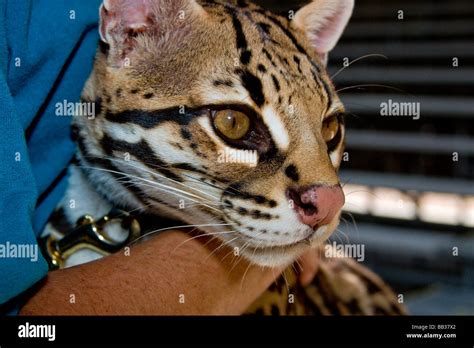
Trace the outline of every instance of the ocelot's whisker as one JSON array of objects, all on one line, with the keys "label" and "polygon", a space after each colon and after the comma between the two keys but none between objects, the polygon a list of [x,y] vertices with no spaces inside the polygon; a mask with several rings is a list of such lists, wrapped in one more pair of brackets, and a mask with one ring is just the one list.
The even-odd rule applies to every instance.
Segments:
[{"label": "ocelot's whisker", "polygon": [[300,273],[298,269],[296,268],[295,263],[297,260],[295,260],[295,262],[291,264],[291,266],[295,273],[295,275],[298,275]]},{"label": "ocelot's whisker", "polygon": [[[127,161],[119,159],[112,158],[108,158],[109,160],[118,162],[123,164],[128,165],[134,168],[148,173],[168,180],[178,185],[180,185],[193,190],[210,197],[214,199],[214,200],[218,200],[220,198],[215,196],[186,184],[170,178],[162,174],[158,173],[155,172],[145,168],[140,167],[131,163],[133,161]],[[135,162],[138,163],[140,162]]]},{"label": "ocelot's whisker", "polygon": [[238,231],[232,230],[230,231],[224,231],[208,233],[203,233],[196,236],[194,236],[184,241],[177,246],[172,250],[172,253],[174,253],[178,248],[187,243],[193,240],[204,237],[208,236],[223,235],[227,234],[238,233]]},{"label": "ocelot's whisker", "polygon": [[[216,178],[212,178],[215,182],[220,184],[225,185],[225,187],[221,187],[217,185],[202,181],[196,178],[191,175],[184,173],[180,173],[180,175],[184,176],[197,182],[198,183],[213,187],[223,191],[225,190],[228,184],[225,183],[221,181]],[[149,166],[158,169],[167,169],[174,168],[172,164],[164,165],[159,165],[155,163],[147,162],[142,162]],[[237,189],[230,187],[230,189],[236,192],[241,193],[243,193]],[[186,170],[188,169],[180,169],[182,170]],[[138,163],[140,162],[134,161]]]},{"label": "ocelot's whisker", "polygon": [[160,187],[157,187],[154,185],[149,184],[140,182],[136,182],[130,179],[125,180],[121,179],[116,181],[119,182],[125,185],[131,185],[148,187],[165,192],[171,194],[176,195],[181,198],[190,200],[196,204],[188,204],[187,207],[196,206],[214,206],[219,207],[222,206],[218,203],[209,202],[203,203],[195,201],[189,198],[184,196],[180,196],[180,195]]},{"label": "ocelot's whisker", "polygon": [[337,238],[340,244],[344,244],[342,239],[341,239],[340,235],[336,234],[338,233],[333,233],[330,238]]},{"label": "ocelot's whisker", "polygon": [[[214,216],[208,223],[208,224],[212,224],[210,223],[213,222],[217,220],[218,220],[225,223],[225,220],[223,219],[219,216]],[[193,228],[189,233],[192,233],[197,230],[197,228]],[[224,225],[229,225],[229,226],[233,224],[226,224]]]},{"label": "ocelot's whisker", "polygon": [[368,193],[374,195],[374,197],[376,197],[372,191],[370,190],[366,190],[361,189],[353,191],[352,191],[348,193],[345,193],[345,195],[346,197],[350,195],[350,194],[359,193]]},{"label": "ocelot's whisker", "polygon": [[[135,182],[129,178],[126,182],[122,179],[121,179],[117,181],[125,184],[123,185],[127,185],[142,186],[147,187],[164,192],[170,194],[177,196],[180,198],[189,200],[196,203],[196,204],[201,206],[205,206],[209,208],[217,210],[217,209],[210,205],[216,205],[213,203],[210,204],[196,201],[191,198],[184,196],[183,196],[178,193],[170,191],[164,188],[149,184],[140,182]],[[152,198],[154,197],[149,197]]]},{"label": "ocelot's whisker", "polygon": [[289,294],[290,292],[290,288],[289,283],[286,276],[286,268],[282,273],[282,277],[284,280],[286,285],[287,291]]},{"label": "ocelot's whisker", "polygon": [[[240,286],[242,290],[244,283],[244,281],[245,277],[249,270],[252,265],[252,263],[250,262],[248,262],[248,265],[242,277],[241,283]],[[257,250],[257,248],[264,242],[260,242],[256,245],[258,246],[254,248],[254,251],[252,255],[252,259],[253,259]]]},{"label": "ocelot's whisker", "polygon": [[[151,186],[157,188],[157,189],[161,187],[176,191],[182,194],[183,194],[200,199],[202,199],[202,197],[196,195],[167,185],[155,182],[154,181],[143,178],[137,176],[122,172],[115,171],[113,170],[95,167],[85,167],[92,169],[100,171],[108,172],[113,173],[127,177],[131,178],[151,184]],[[208,205],[209,208],[218,211],[219,213],[223,213],[221,211],[213,207],[209,206]],[[200,201],[196,201],[191,198],[188,197],[188,199],[197,203]],[[178,195],[179,197],[179,194],[170,192],[167,193]]]},{"label": "ocelot's whisker", "polygon": [[[242,277],[240,285],[240,289],[242,290],[244,283],[244,281],[245,277],[249,270],[252,265],[253,264],[249,262],[247,267]],[[254,253],[252,257],[254,256],[255,252]]]},{"label": "ocelot's whisker", "polygon": [[[234,187],[230,187],[225,183],[215,178],[211,178],[216,182],[226,186],[225,187],[221,187],[215,184],[200,180],[196,178],[191,175],[181,172],[180,175],[192,180],[199,184],[202,184],[211,187],[215,188],[221,191],[230,190],[243,194],[244,193]],[[153,167],[157,169],[166,169],[175,168],[171,165],[158,165],[154,163],[148,162],[139,162],[132,159],[126,161],[121,159],[116,158],[109,156],[92,156],[88,155],[90,156],[85,156],[85,158],[90,158],[97,159],[95,158],[104,159],[111,161],[125,162],[126,163],[133,162],[146,165],[150,167]],[[165,176],[165,178],[169,180],[174,180]],[[192,186],[188,186],[189,188],[194,189]],[[187,185],[183,183],[179,184]],[[181,169],[184,170],[186,169]]]},{"label": "ocelot's whisker", "polygon": [[339,69],[336,73],[331,76],[331,79],[333,79],[339,74],[343,71],[348,68],[353,64],[361,60],[371,57],[380,57],[385,59],[388,60],[388,57],[382,54],[376,53],[374,54],[369,54],[361,56],[353,60],[346,65]]},{"label": "ocelot's whisker", "polygon": [[339,93],[343,91],[345,91],[353,89],[369,87],[377,87],[390,89],[409,95],[414,97],[412,94],[404,90],[397,87],[387,85],[377,84],[358,84],[360,85],[356,85],[344,87],[337,90],[336,92]]},{"label": "ocelot's whisker", "polygon": [[225,246],[228,245],[234,241],[240,238],[240,236],[237,236],[225,242],[221,242],[219,246],[218,246],[210,253],[209,254],[204,260],[204,262],[206,261],[219,250]]},{"label": "ocelot's whisker", "polygon": [[[343,212],[343,214],[346,214],[351,218],[352,222],[353,225],[358,238],[360,238],[360,233],[358,228],[357,223],[353,215],[354,214],[352,214],[348,212]],[[341,215],[341,217],[347,224],[351,223]]]},{"label": "ocelot's whisker", "polygon": [[217,186],[219,185],[214,184],[204,181],[198,179],[189,174],[181,173],[181,175],[182,175],[197,182],[197,183],[206,185],[211,187],[216,188],[222,191],[224,191],[228,189],[240,194],[244,194],[243,192],[231,186],[229,186],[226,184],[214,178],[211,180],[213,180],[217,183],[224,185],[226,185],[228,186],[223,187]]},{"label": "ocelot's whisker", "polygon": [[[250,243],[254,240],[250,239],[242,245],[243,246],[239,248],[239,255],[237,256],[241,256],[246,249],[250,246]],[[230,273],[238,264],[241,260],[243,258],[239,258],[236,263],[232,266],[229,272]],[[261,232],[259,233],[252,238],[255,239],[259,237],[259,236],[263,234],[263,232]],[[254,250],[254,254],[256,251],[256,247]],[[257,245],[259,245],[263,242],[259,242],[259,244]],[[229,255],[225,255],[226,258]]]},{"label": "ocelot's whisker", "polygon": [[196,225],[190,224],[187,225],[184,225],[168,227],[155,230],[148,232],[145,234],[134,240],[131,244],[135,243],[141,239],[145,238],[153,234],[169,230],[187,228],[195,227],[193,228],[202,227],[209,227],[224,226],[228,226],[231,224],[199,224]]},{"label": "ocelot's whisker", "polygon": [[[239,255],[237,256],[241,256],[246,249],[251,245],[249,244],[253,241],[250,239],[242,245],[243,246],[238,249]],[[236,265],[236,263],[231,269],[230,271],[232,271]],[[257,236],[253,237],[256,238],[257,238]]]},{"label": "ocelot's whisker", "polygon": [[[231,254],[235,253],[235,250],[230,250],[229,252],[224,255],[221,259],[221,263],[222,262]],[[234,258],[239,257],[240,254],[239,252],[239,255],[234,255]],[[231,271],[230,269],[229,274]],[[240,258],[239,259],[240,261]]]},{"label": "ocelot's whisker", "polygon": [[[173,182],[177,184],[199,192],[211,197],[211,198],[216,199],[216,197],[205,192],[197,189],[193,187],[177,181],[162,175],[131,164],[130,162],[134,162],[139,163],[139,162],[131,160],[127,161],[120,159],[115,158],[108,156],[101,157],[93,156],[89,156],[87,157],[94,158],[104,158],[110,161],[118,162],[119,163],[128,165],[137,169],[140,170],[147,172],[151,174]],[[87,167],[83,165],[82,165],[82,167]],[[125,175],[128,173],[122,173]],[[204,199],[203,197],[200,198]],[[207,201],[211,202],[210,200]]]},{"label": "ocelot's whisker", "polygon": [[298,266],[300,269],[301,270],[303,270],[303,267],[299,261],[300,261],[300,257],[298,257],[295,261],[295,262]]},{"label": "ocelot's whisker", "polygon": [[347,233],[346,233],[339,229],[336,229],[335,232],[336,232],[335,234],[339,233],[343,235],[346,239],[346,243],[350,243],[350,239]]},{"label": "ocelot's whisker", "polygon": [[346,187],[344,186],[350,183],[353,178],[349,178],[347,181],[342,183],[341,188],[342,188]]},{"label": "ocelot's whisker", "polygon": [[[189,208],[203,205],[199,203],[195,203],[193,204],[186,204],[186,207]],[[211,206],[220,207],[221,205],[222,204],[214,203],[206,203]]]}]

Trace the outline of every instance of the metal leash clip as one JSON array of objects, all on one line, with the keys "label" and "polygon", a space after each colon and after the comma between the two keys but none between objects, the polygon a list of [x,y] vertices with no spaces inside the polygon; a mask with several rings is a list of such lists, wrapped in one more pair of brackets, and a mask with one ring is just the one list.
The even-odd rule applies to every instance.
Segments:
[{"label": "metal leash clip", "polygon": [[[128,213],[114,209],[106,215],[96,221],[91,216],[85,215],[77,220],[76,227],[62,238],[58,240],[55,236],[51,235],[44,240],[44,251],[49,256],[51,267],[54,269],[64,268],[66,260],[73,254],[82,249],[87,249],[92,250],[105,256],[116,252],[129,244],[140,236],[141,229],[139,222]],[[119,223],[121,227],[128,232],[127,238],[123,241],[119,242],[110,238],[106,230],[107,227],[113,223]]]}]

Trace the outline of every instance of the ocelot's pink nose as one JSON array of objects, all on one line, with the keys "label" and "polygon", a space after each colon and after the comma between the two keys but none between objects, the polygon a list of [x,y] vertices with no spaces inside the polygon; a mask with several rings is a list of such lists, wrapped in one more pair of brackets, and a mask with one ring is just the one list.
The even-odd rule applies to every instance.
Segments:
[{"label": "ocelot's pink nose", "polygon": [[308,187],[301,189],[288,189],[287,194],[288,198],[293,201],[294,208],[301,222],[315,229],[323,225],[329,224],[339,212],[342,208],[345,202],[345,197],[342,189],[340,185],[330,186],[317,186]]}]

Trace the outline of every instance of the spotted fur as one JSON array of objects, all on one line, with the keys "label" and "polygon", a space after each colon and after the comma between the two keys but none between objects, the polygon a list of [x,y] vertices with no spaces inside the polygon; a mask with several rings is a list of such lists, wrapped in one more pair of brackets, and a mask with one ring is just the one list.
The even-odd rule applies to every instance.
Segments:
[{"label": "spotted fur", "polygon": [[[101,47],[98,51],[93,72],[86,85],[82,97],[85,102],[95,103],[97,114],[93,121],[76,117],[73,127],[79,150],[78,155],[84,181],[89,181],[106,201],[127,210],[140,209],[149,213],[170,217],[195,225],[218,225],[201,228],[208,233],[233,232],[218,234],[219,238],[230,246],[239,248],[243,256],[260,265],[275,266],[289,263],[311,245],[321,244],[338,225],[338,215],[329,225],[320,227],[316,232],[299,221],[285,193],[290,186],[339,185],[337,173],[343,151],[344,125],[341,121],[337,142],[329,148],[320,134],[324,118],[343,115],[344,109],[325,69],[324,63],[303,29],[293,20],[277,16],[247,1],[133,0],[146,7],[143,27],[127,29],[128,19],[120,19],[117,14],[121,10],[128,10],[132,18],[139,7],[127,8],[127,0],[108,0],[102,8]],[[256,166],[245,163],[219,163],[218,155],[233,148],[218,135],[212,124],[208,110],[230,108],[244,112],[253,119],[255,133],[248,146],[257,152],[258,162]],[[72,211],[66,212],[73,222],[78,216]]]},{"label": "spotted fur", "polygon": [[284,276],[275,281],[269,289],[247,310],[247,314],[254,315],[269,315],[273,316],[290,315],[333,315],[337,316],[358,315],[378,315],[393,316],[406,315],[407,311],[405,307],[389,287],[374,273],[352,259],[343,257],[339,258],[326,258],[324,248],[319,248],[320,259],[316,276],[308,286],[302,287],[298,281],[298,276],[294,268],[286,269]]},{"label": "spotted fur", "polygon": [[[86,214],[98,219],[114,208],[179,220],[216,237],[255,264],[266,266],[288,265],[310,247],[318,248],[338,226],[339,213],[329,223],[314,230],[298,220],[287,193],[290,188],[339,185],[338,173],[344,146],[344,109],[325,68],[326,58],[348,21],[354,2],[350,0],[315,0],[297,12],[293,20],[278,16],[244,0],[229,1],[217,0],[105,0],[101,8],[101,41],[93,71],[83,91],[82,101],[95,104],[96,115],[94,120],[76,117],[71,129],[78,146],[77,160],[70,168],[69,188],[44,233],[60,238],[73,228],[77,219]],[[322,258],[315,281],[305,289],[299,286],[292,270],[286,273],[286,280],[280,279],[248,310],[251,314],[401,314],[405,310],[395,301],[395,296],[381,280],[363,267],[348,259],[328,260]],[[251,121],[251,135],[238,146],[222,138],[212,122],[213,111],[230,109],[245,113]],[[219,156],[227,150],[255,150],[257,163],[233,163],[219,161]],[[86,250],[76,253],[65,267],[102,257],[100,253]],[[337,133],[326,143],[322,131],[325,120],[335,118],[338,123]],[[112,239],[123,240],[126,236],[120,227],[107,232]],[[287,297],[295,294],[294,305]],[[162,219],[156,218],[156,229]]]}]

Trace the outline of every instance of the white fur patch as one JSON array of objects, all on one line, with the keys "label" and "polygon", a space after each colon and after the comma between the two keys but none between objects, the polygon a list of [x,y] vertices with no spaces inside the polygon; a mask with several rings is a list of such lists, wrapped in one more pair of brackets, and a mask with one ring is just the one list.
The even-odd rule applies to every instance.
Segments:
[{"label": "white fur patch", "polygon": [[[345,152],[341,151],[342,141],[341,142],[334,151],[331,152],[329,156],[332,164],[333,164],[334,167],[338,167],[339,164],[342,160],[342,156],[345,154],[343,153]],[[345,135],[345,129],[343,125],[341,131],[342,132],[341,137],[341,139],[344,139]]]},{"label": "white fur patch", "polygon": [[330,154],[331,164],[332,162],[333,166],[337,166],[337,165],[339,162],[339,158],[340,156],[338,151],[336,150],[334,151]]},{"label": "white fur patch", "polygon": [[275,143],[279,149],[284,151],[288,149],[289,143],[290,142],[288,133],[286,130],[286,128],[277,112],[270,106],[265,106],[263,109],[263,115],[264,121],[271,134],[273,139]]},{"label": "white fur patch", "polygon": [[104,122],[103,127],[106,133],[112,136],[113,138],[131,143],[137,143],[141,141],[142,137],[143,130],[139,126],[132,124],[119,124],[112,122],[106,121],[108,122]]},{"label": "white fur patch", "polygon": [[[217,136],[209,119],[210,118],[201,118],[197,121],[201,127],[213,141],[215,144],[219,146],[218,150],[223,150],[227,147],[223,141]],[[217,161],[217,156],[218,154],[216,152],[216,159]]]},{"label": "white fur patch", "polygon": [[239,84],[232,87],[227,87],[220,90],[215,88],[205,93],[201,97],[204,105],[221,104],[232,104],[239,103],[237,104],[245,103],[249,100],[251,100],[250,96],[248,92],[244,87]]},{"label": "white fur patch", "polygon": [[170,137],[170,134],[176,133],[176,127],[170,123],[164,123],[158,127],[148,130],[143,134],[143,138],[145,138],[152,149],[157,155],[161,159],[165,162],[170,164],[181,163],[187,163],[200,168],[201,163],[191,151],[182,151],[174,147],[169,141],[171,139],[179,143],[186,147],[186,144],[178,137]]},{"label": "white fur patch", "polygon": [[63,207],[68,221],[73,222],[85,215],[90,215],[97,219],[108,213],[113,206],[103,198],[91,184],[80,169],[75,166],[70,166],[70,175],[68,183],[68,188],[60,205]]}]

